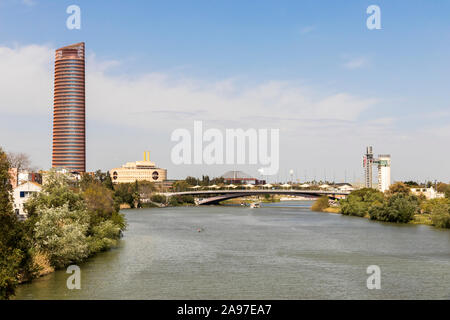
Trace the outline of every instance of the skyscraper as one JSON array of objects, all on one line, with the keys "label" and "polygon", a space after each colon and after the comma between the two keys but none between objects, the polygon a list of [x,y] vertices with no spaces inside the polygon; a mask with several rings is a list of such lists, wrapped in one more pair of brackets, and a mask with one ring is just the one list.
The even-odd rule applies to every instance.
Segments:
[{"label": "skyscraper", "polygon": [[86,168],[85,159],[85,44],[82,42],[57,49],[55,55],[54,105],[53,116],[53,128],[52,167],[61,167],[71,171],[85,172]]}]

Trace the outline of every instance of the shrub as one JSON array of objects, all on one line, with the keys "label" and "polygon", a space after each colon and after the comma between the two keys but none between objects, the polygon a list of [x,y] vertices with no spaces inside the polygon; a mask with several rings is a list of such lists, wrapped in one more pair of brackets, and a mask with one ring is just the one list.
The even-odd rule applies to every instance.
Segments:
[{"label": "shrub", "polygon": [[182,196],[181,197],[181,201],[184,203],[191,204],[195,204],[195,201],[193,196],[191,195],[184,195]]},{"label": "shrub", "polygon": [[432,222],[434,226],[441,228],[450,228],[450,206],[448,202],[446,203],[440,203],[442,204],[434,207],[433,207],[431,215]]},{"label": "shrub", "polygon": [[322,211],[327,208],[329,207],[329,200],[327,196],[322,196],[315,201],[311,208],[312,211]]},{"label": "shrub", "polygon": [[102,222],[98,225],[93,227],[92,236],[88,239],[89,243],[89,247],[90,255],[97,252],[106,250],[114,246],[116,246],[121,234],[121,228],[111,220],[106,221]]},{"label": "shrub", "polygon": [[342,214],[347,215],[363,217],[368,213],[370,206],[376,202],[381,202],[384,200],[384,196],[381,192],[371,188],[362,188],[364,189],[356,190],[350,193],[348,197],[340,202],[341,206],[341,210]]},{"label": "shrub", "polygon": [[369,209],[369,215],[372,220],[378,220],[387,222],[391,222],[406,223],[412,220],[413,216],[417,212],[418,208],[415,196],[413,197],[407,196],[403,193],[397,193],[390,197],[389,197],[387,201],[377,202],[371,205]]},{"label": "shrub", "polygon": [[32,245],[30,234],[27,229],[27,224],[19,221],[13,211],[11,194],[12,188],[10,182],[10,176],[8,171],[10,167],[9,162],[6,155],[0,147],[0,299],[9,299],[14,293],[20,279],[29,279],[33,277],[37,270],[30,253]]},{"label": "shrub", "polygon": [[161,203],[166,203],[167,199],[166,200],[166,196],[158,194],[156,194],[151,196],[151,200],[152,202]]},{"label": "shrub", "polygon": [[173,196],[171,197],[170,197],[169,201],[169,205],[172,206],[178,206],[182,203],[178,201],[178,197]]},{"label": "shrub", "polygon": [[44,208],[39,211],[39,219],[36,223],[34,231],[34,237],[37,250],[45,253],[49,258],[51,265],[56,268],[60,268],[72,263],[76,263],[88,257],[89,253],[88,240],[86,235],[89,225],[89,215],[87,210],[82,210],[70,211],[69,206],[66,204],[61,207]]}]

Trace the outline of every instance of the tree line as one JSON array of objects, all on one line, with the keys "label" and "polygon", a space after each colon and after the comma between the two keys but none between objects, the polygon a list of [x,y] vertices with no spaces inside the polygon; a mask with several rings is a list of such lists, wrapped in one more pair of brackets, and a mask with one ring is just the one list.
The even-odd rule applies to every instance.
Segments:
[{"label": "tree line", "polygon": [[[450,228],[450,185],[443,183],[438,184],[438,191],[445,193],[445,198],[427,199],[422,195],[417,196],[412,193],[410,187],[413,184],[398,182],[390,186],[389,190],[384,193],[372,188],[365,188],[353,191],[344,199],[339,201],[340,213],[344,215],[364,217],[379,221],[399,223],[407,223],[417,221],[441,228]],[[322,211],[328,207],[328,200],[325,196],[315,202],[312,209],[316,211]]]},{"label": "tree line", "polygon": [[31,281],[40,275],[75,263],[79,263],[98,252],[106,250],[116,245],[126,227],[125,217],[119,212],[119,207],[112,184],[108,176],[97,173],[94,177],[83,176],[80,182],[69,176],[52,170],[45,176],[45,182],[40,193],[36,193],[26,202],[25,207],[28,217],[25,221],[19,221],[13,210],[12,190],[9,173],[10,162],[4,151],[0,147],[0,299],[7,299],[14,295],[17,285],[22,282]]}]

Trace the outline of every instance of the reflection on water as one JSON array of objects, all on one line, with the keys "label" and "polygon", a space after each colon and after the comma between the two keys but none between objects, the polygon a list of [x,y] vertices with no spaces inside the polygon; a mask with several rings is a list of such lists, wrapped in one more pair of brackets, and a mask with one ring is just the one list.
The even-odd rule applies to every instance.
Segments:
[{"label": "reflection on water", "polygon": [[[334,214],[310,212],[310,202],[287,201],[282,203],[262,204],[262,208],[256,209],[240,206],[185,207],[157,209],[138,209],[125,211],[129,226],[119,247],[96,256],[80,266],[82,274],[81,290],[68,290],[65,283],[69,275],[62,270],[21,286],[17,293],[17,299],[359,299],[450,299],[450,232],[426,226],[388,224]],[[381,269],[381,290],[368,290],[366,286],[366,268],[370,265],[378,265]]]}]

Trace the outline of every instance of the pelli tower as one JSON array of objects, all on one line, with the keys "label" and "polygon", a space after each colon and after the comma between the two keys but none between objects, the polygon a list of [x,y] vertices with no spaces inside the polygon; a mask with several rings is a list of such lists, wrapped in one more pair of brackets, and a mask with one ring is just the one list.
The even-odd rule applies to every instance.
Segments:
[{"label": "pelli tower", "polygon": [[370,188],[374,187],[372,181],[373,177],[373,173],[372,166],[377,164],[378,170],[378,190],[383,192],[389,189],[391,179],[390,175],[390,171],[391,159],[390,155],[385,154],[383,155],[379,155],[378,158],[374,158],[373,155],[372,147],[370,146],[366,148],[366,153],[363,159],[363,165],[365,176],[365,187]]},{"label": "pelli tower", "polygon": [[71,171],[85,172],[86,168],[85,153],[85,47],[84,43],[78,43],[57,49],[55,56],[54,108],[53,115],[53,137],[52,160],[52,167],[61,167]]}]

